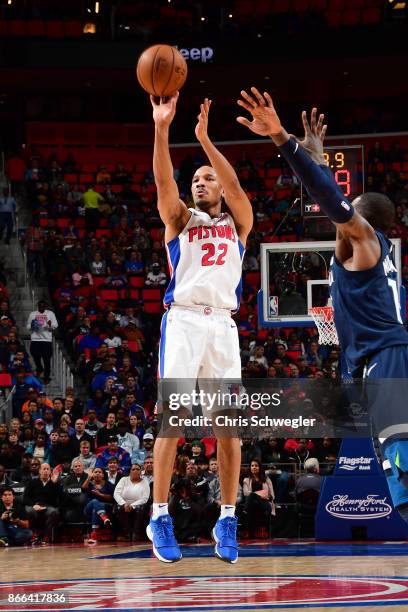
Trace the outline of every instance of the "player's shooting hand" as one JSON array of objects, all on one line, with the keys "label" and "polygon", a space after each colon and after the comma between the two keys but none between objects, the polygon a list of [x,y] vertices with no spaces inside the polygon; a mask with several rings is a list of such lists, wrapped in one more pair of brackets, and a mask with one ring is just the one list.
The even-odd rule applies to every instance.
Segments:
[{"label": "player's shooting hand", "polygon": [[195,128],[195,134],[199,142],[201,142],[208,137],[208,120],[209,112],[212,101],[207,98],[205,98],[203,103],[200,106],[200,112],[198,116],[197,115],[198,122]]},{"label": "player's shooting hand", "polygon": [[324,164],[325,162],[323,155],[323,144],[325,136],[327,130],[327,126],[324,122],[324,114],[320,114],[317,120],[317,108],[313,108],[310,117],[310,123],[309,123],[306,111],[302,111],[302,121],[304,129],[304,139],[298,141],[301,146],[305,148],[315,162],[319,164]]},{"label": "player's shooting hand", "polygon": [[273,104],[271,96],[266,92],[262,95],[255,87],[251,87],[252,96],[244,90],[241,91],[242,98],[237,101],[238,105],[247,110],[252,116],[252,121],[242,116],[237,117],[237,122],[247,127],[253,132],[259,135],[266,136],[273,136],[279,134],[282,129],[281,123]]},{"label": "player's shooting hand", "polygon": [[153,108],[153,117],[156,127],[168,127],[171,123],[175,115],[176,110],[176,106],[180,92],[176,92],[173,96],[163,99],[162,97],[158,103],[157,100],[154,96],[150,96],[151,103]]}]

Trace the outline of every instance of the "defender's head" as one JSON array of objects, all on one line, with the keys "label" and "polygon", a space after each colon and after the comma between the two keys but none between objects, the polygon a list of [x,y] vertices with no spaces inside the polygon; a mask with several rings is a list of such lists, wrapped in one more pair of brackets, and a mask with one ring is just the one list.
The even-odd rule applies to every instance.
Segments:
[{"label": "defender's head", "polygon": [[223,191],[222,187],[218,181],[217,176],[214,170],[211,166],[202,166],[196,170],[192,180],[192,194],[194,203],[197,209],[212,215],[218,216],[221,212],[221,207],[223,195]]},{"label": "defender's head", "polygon": [[379,230],[386,235],[394,222],[395,214],[395,207],[392,201],[384,194],[373,192],[367,192],[353,200],[352,204],[359,214],[366,219],[375,230]]}]

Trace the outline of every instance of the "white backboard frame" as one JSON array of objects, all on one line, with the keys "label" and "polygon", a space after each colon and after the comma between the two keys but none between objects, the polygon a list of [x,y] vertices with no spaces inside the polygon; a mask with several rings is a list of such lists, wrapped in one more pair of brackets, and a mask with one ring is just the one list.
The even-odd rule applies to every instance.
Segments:
[{"label": "white backboard frame", "polygon": [[[330,252],[334,253],[335,245],[335,240],[331,241],[284,242],[278,243],[262,243],[260,252],[261,258],[261,289],[258,296],[259,324],[263,327],[313,326],[313,320],[310,314],[300,315],[295,315],[269,316],[268,301],[269,297],[268,293],[269,287],[269,252],[280,253],[313,252]],[[391,239],[393,246],[393,253],[396,266],[398,273],[398,282],[401,287],[401,239]],[[312,284],[328,284],[328,279],[317,279],[308,284],[307,306],[309,311],[312,298]],[[405,312],[405,303],[401,298],[402,311]]]}]

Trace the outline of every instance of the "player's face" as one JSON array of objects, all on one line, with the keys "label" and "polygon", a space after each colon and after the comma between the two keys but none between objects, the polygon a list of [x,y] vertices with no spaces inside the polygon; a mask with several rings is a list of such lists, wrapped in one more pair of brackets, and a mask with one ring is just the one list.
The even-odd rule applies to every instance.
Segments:
[{"label": "player's face", "polygon": [[192,194],[194,203],[198,209],[206,212],[209,208],[221,203],[223,192],[222,188],[218,181],[214,170],[209,166],[203,166],[197,170],[192,179]]}]

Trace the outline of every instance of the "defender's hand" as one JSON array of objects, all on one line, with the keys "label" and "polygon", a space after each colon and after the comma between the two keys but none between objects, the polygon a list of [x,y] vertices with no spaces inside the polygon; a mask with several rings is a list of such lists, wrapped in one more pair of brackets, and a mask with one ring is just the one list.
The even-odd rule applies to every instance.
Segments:
[{"label": "defender's hand", "polygon": [[198,122],[195,128],[195,134],[197,138],[200,142],[206,138],[208,138],[208,120],[209,112],[212,101],[205,97],[203,104],[200,104],[200,112],[198,116],[197,115]]},{"label": "defender's hand", "polygon": [[302,121],[304,129],[304,139],[297,142],[307,151],[315,162],[319,164],[324,164],[325,160],[323,154],[323,143],[327,129],[327,125],[324,124],[324,114],[320,114],[318,119],[316,122],[317,114],[317,108],[313,108],[310,117],[310,124],[308,120],[306,111],[302,111]]},{"label": "defender's hand", "polygon": [[266,136],[273,136],[279,134],[282,129],[281,123],[273,104],[271,96],[266,92],[262,95],[255,87],[251,87],[252,96],[244,90],[241,91],[242,98],[237,101],[238,105],[246,109],[252,116],[252,122],[243,116],[237,117],[237,122],[247,127],[253,132],[259,135]]},{"label": "defender's hand", "polygon": [[150,96],[151,103],[153,108],[153,117],[156,127],[169,127],[175,115],[177,101],[179,96],[179,92],[176,92],[174,95],[165,100],[161,98],[158,104],[154,96]]}]

